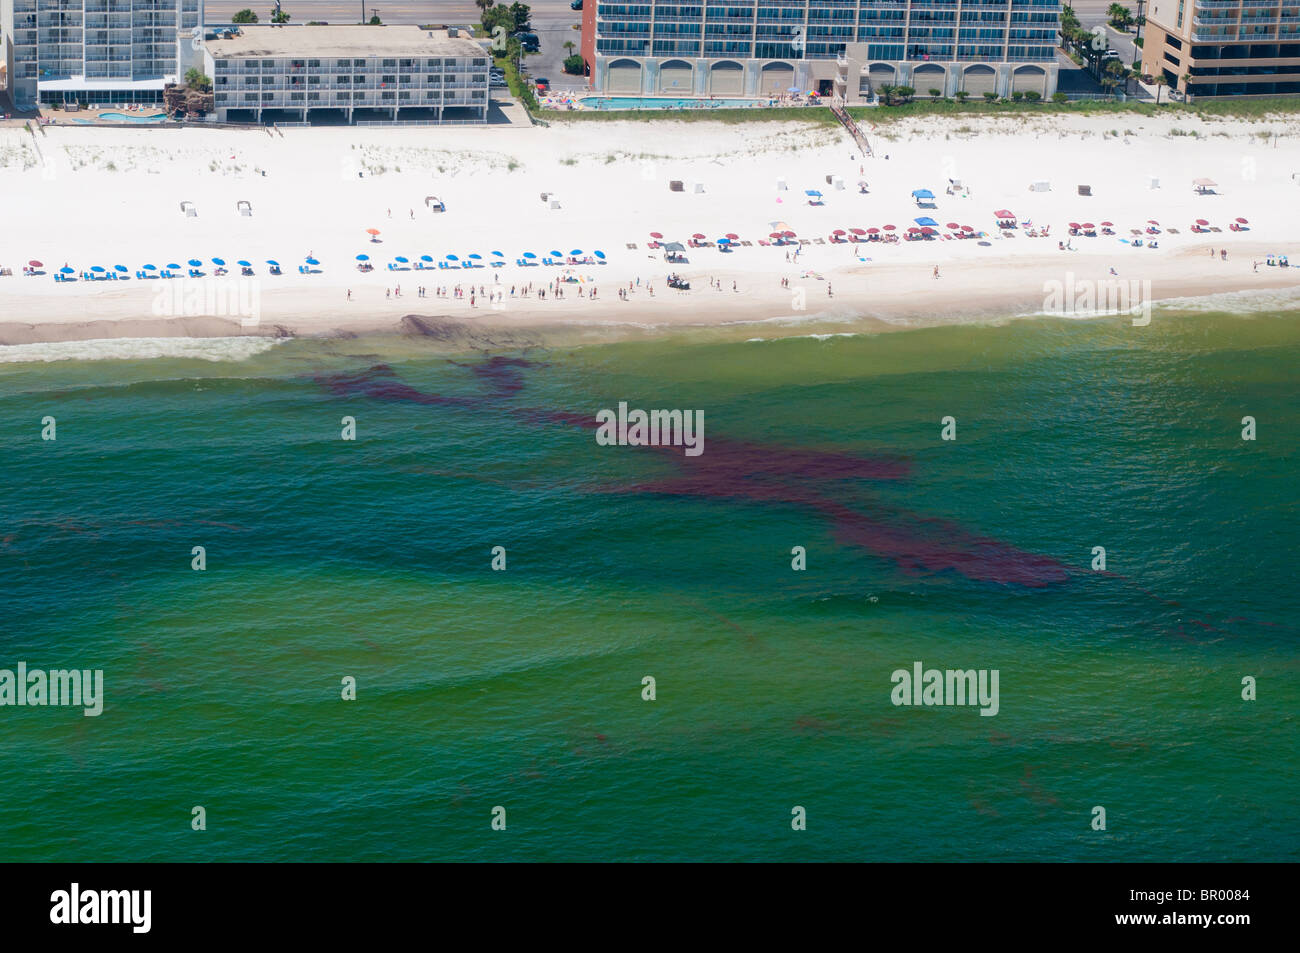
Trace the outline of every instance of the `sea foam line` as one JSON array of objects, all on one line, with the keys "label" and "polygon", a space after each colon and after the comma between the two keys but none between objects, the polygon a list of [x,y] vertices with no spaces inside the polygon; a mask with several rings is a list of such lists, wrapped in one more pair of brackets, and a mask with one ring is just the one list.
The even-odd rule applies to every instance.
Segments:
[{"label": "sea foam line", "polygon": [[269,350],[285,339],[256,336],[233,336],[229,337],[163,337],[96,339],[58,342],[48,342],[0,346],[0,363],[29,363],[67,361],[134,360],[161,358],[185,358],[205,360],[212,362],[233,362],[242,361]]}]

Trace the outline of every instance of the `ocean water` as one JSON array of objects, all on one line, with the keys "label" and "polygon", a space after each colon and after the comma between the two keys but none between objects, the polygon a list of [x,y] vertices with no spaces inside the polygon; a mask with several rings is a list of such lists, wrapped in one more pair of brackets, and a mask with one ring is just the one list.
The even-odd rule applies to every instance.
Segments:
[{"label": "ocean water", "polygon": [[[483,353],[444,353],[422,340],[305,341],[33,347],[0,364],[0,667],[103,669],[104,713],[89,718],[73,707],[0,707],[0,860],[1282,860],[1300,857],[1297,540],[1300,326],[1294,314],[1164,313],[1140,330],[1119,318],[826,335],[768,325],[730,338],[706,333]],[[596,444],[590,420],[618,404],[704,411],[703,455]],[[892,672],[924,667],[998,670],[999,710],[989,718],[973,706],[894,706]],[[342,417],[356,419],[356,440],[341,440]],[[807,569],[792,570],[792,547],[806,548]],[[1242,440],[1242,417],[1256,419],[1257,440]],[[57,440],[41,440],[44,417],[56,418]],[[1257,678],[1257,700],[1242,700],[1244,677]],[[193,547],[206,548],[206,570],[191,569]],[[356,678],[357,699],[341,699],[343,678]],[[194,807],[204,807],[207,830],[190,829]],[[1106,548],[1106,571],[1091,569],[1095,546]],[[940,439],[946,416],[956,419],[956,441]],[[494,546],[506,548],[506,570],[492,569]],[[807,830],[792,830],[793,808],[806,810]]]}]

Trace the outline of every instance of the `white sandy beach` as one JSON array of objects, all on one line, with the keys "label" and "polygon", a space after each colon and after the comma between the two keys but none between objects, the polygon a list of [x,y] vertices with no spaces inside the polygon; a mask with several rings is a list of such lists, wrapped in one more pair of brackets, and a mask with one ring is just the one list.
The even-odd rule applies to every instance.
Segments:
[{"label": "white sandy beach", "polygon": [[[0,279],[0,344],[119,337],[246,334],[346,334],[400,329],[404,315],[444,316],[491,326],[597,325],[664,326],[792,319],[910,326],[1040,312],[1051,282],[1147,281],[1154,300],[1251,290],[1288,292],[1300,286],[1300,269],[1264,266],[1266,254],[1287,254],[1300,265],[1300,125],[1292,121],[1255,122],[1119,115],[1063,118],[1046,114],[1034,119],[917,120],[882,127],[871,137],[876,154],[864,159],[841,130],[764,122],[742,125],[670,122],[553,124],[550,128],[285,129],[282,136],[265,131],[52,127],[34,136],[17,126],[0,127],[1,264],[15,273]],[[257,308],[256,323],[211,293],[189,317],[176,312],[203,282],[136,280],[140,267],[201,259],[209,277],[212,257],[254,262],[256,276],[240,293]],[[798,263],[786,261],[790,248],[760,247],[777,220],[805,239],[827,239],[836,228],[911,227],[919,215],[988,232],[986,245],[974,240],[802,245]],[[608,263],[575,266],[563,300],[520,294],[561,278],[563,268],[516,266],[521,254],[603,250]],[[753,244],[725,254],[715,248],[687,249],[688,264],[670,265],[646,246],[653,230],[669,241],[734,233]],[[505,254],[504,268],[389,272],[391,258],[479,254],[488,262],[496,250]],[[66,263],[77,271],[125,264],[130,280],[55,282],[53,272]],[[1072,251],[1058,251],[1069,222],[1114,222],[1116,235],[1071,238]],[[1024,226],[1003,238],[992,214],[1003,207],[1051,235],[1030,239]],[[1120,243],[1150,218],[1161,223],[1157,249]],[[936,208],[918,209],[910,194],[921,187],[936,193]],[[1196,195],[1191,183],[1202,176],[1218,182],[1214,195]],[[665,287],[670,270],[692,281],[688,293]],[[465,298],[436,299],[434,288],[460,284]],[[357,254],[370,254],[377,269],[364,275],[355,270]],[[950,178],[969,186],[970,197],[944,194]],[[313,275],[296,272],[309,252],[322,263]],[[1189,231],[1196,218],[1222,230],[1201,235]],[[441,215],[424,206],[429,194],[447,203]],[[804,189],[823,191],[824,205],[809,205]],[[281,261],[285,274],[269,277],[265,259]],[[31,260],[43,262],[40,276],[21,273]],[[1229,231],[1237,216],[1249,220],[1249,231]],[[237,214],[238,200],[252,203],[253,216]],[[196,218],[181,214],[186,199],[197,207]],[[843,177],[843,192],[827,184],[827,176]],[[1040,180],[1051,181],[1051,191],[1029,191]],[[559,209],[540,199],[553,192]]]}]

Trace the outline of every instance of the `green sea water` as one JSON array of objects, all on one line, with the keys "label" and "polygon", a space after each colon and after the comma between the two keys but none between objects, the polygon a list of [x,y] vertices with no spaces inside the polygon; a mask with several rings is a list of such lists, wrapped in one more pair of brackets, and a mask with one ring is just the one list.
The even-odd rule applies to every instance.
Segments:
[{"label": "green sea water", "polygon": [[[157,358],[0,364],[0,667],[103,669],[103,714],[53,707],[0,707],[0,860],[302,860],[1285,860],[1300,857],[1297,539],[1300,325],[1293,314],[1163,316],[1140,330],[1121,319],[1024,321],[823,338],[766,326],[759,341],[704,333],[504,352],[527,362],[494,379],[481,353],[446,354],[415,340],[287,341],[238,359]],[[632,407],[702,409],[705,453],[693,462],[640,447],[598,447],[592,432],[537,411],[593,415],[624,400]],[[891,672],[924,666],[999,671],[999,709],[893,705]],[[894,462],[903,475],[888,479],[800,471],[798,449]],[[710,440],[747,446],[742,469],[696,493],[663,492],[712,457]],[[848,539],[829,507],[870,515],[889,543]],[[767,494],[763,461],[790,462],[793,496]],[[1039,585],[1000,579],[1020,559],[1048,569]],[[367,373],[401,391],[328,386]],[[977,548],[980,572],[935,567]],[[341,440],[342,417],[356,418],[356,440]],[[1091,570],[1096,546],[1106,548],[1106,573]],[[41,439],[45,416],[56,418],[57,440]],[[206,570],[191,568],[193,547],[206,548]],[[940,439],[945,416],[956,419],[956,440]],[[356,700],[341,699],[343,678],[356,678]],[[494,546],[506,548],[506,570],[491,568]],[[1242,699],[1244,677],[1257,679],[1257,699]],[[1256,440],[1242,440],[1244,416],[1256,420]],[[806,830],[792,829],[793,808],[806,810]]]}]

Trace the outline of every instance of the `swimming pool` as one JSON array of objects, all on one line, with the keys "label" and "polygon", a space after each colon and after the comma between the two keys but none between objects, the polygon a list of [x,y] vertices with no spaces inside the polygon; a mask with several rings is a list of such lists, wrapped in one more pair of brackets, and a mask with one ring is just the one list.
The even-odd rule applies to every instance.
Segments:
[{"label": "swimming pool", "polygon": [[582,105],[594,109],[687,109],[730,108],[751,108],[769,105],[772,100],[736,99],[691,99],[660,97],[589,97],[578,100]]},{"label": "swimming pool", "polygon": [[[157,123],[167,119],[167,113],[160,113],[148,115],[135,115],[113,112],[104,112],[97,115],[99,119],[140,123]],[[76,122],[89,123],[95,121],[90,119],[75,119]]]}]

